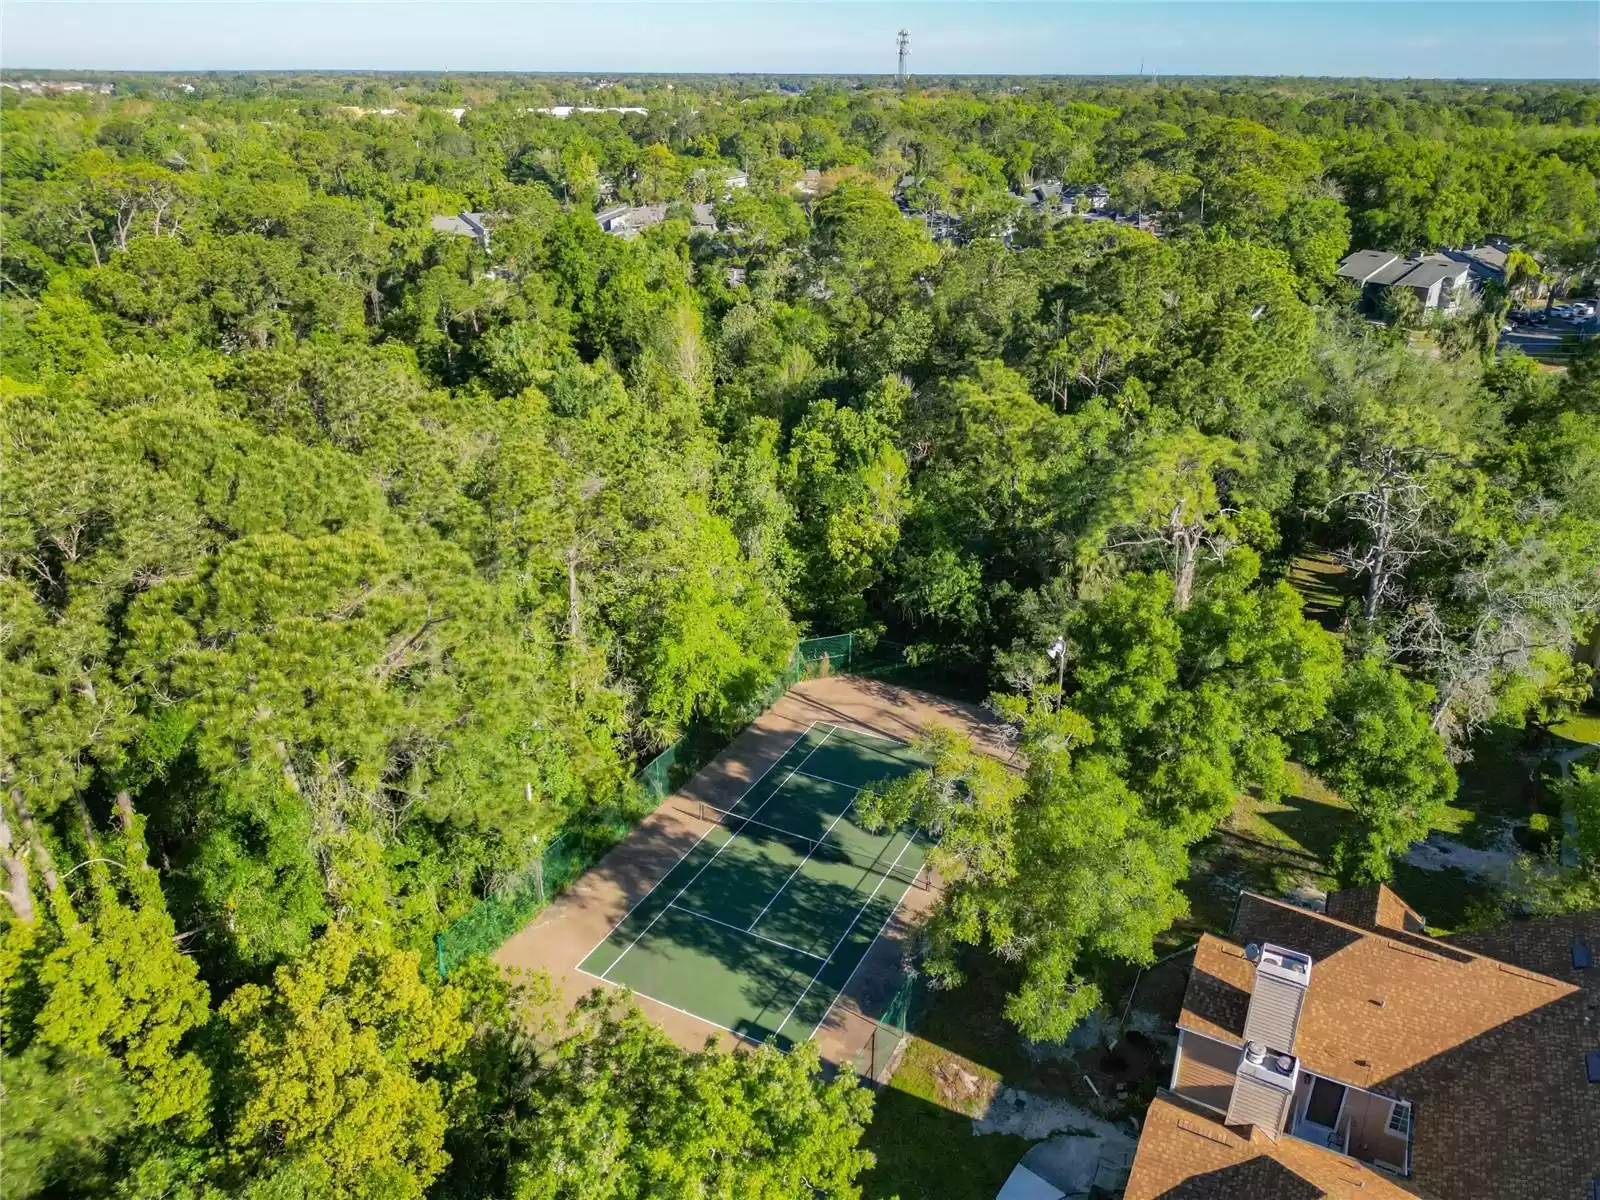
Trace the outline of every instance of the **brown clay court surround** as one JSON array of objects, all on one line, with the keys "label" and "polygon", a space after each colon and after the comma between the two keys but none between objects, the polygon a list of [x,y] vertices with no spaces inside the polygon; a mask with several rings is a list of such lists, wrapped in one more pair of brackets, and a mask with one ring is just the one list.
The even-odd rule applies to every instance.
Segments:
[{"label": "brown clay court surround", "polygon": [[[684,875],[680,863],[699,846],[702,859],[708,842],[720,843],[728,835],[705,817],[702,805],[731,810],[764,776],[812,730],[809,745],[817,741],[816,727],[829,727],[908,742],[929,723],[944,724],[970,734],[981,750],[1003,758],[1010,752],[998,727],[976,707],[848,675],[800,682],[533,921],[508,940],[494,956],[502,967],[548,971],[568,1006],[593,987],[611,985],[579,970],[579,964],[601,948],[632,909],[672,896],[694,872]],[[938,898],[936,885],[930,888],[911,887],[886,924],[873,912],[870,942],[845,981],[834,977],[831,987],[844,986],[835,1000],[830,991],[824,1019],[814,1035],[824,1060],[849,1067],[877,1029],[874,1021],[901,983],[910,926]],[[685,1049],[699,1049],[709,1038],[729,1049],[740,1042],[733,1033],[678,1006],[639,996],[639,1005]],[[665,881],[666,885],[652,902],[651,893]]]}]

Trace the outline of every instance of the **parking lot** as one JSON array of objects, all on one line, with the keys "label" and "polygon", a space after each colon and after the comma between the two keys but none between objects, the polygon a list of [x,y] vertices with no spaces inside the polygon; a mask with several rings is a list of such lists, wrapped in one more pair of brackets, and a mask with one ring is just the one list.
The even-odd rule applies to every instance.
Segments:
[{"label": "parking lot", "polygon": [[[1512,319],[1509,331],[1501,334],[1500,345],[1502,351],[1515,348],[1532,357],[1548,361],[1561,361],[1570,356],[1571,348],[1565,339],[1575,336],[1593,336],[1596,331],[1596,318],[1590,317],[1575,320],[1562,318],[1550,313],[1543,322]],[[1541,310],[1535,310],[1535,316],[1545,316]]]}]

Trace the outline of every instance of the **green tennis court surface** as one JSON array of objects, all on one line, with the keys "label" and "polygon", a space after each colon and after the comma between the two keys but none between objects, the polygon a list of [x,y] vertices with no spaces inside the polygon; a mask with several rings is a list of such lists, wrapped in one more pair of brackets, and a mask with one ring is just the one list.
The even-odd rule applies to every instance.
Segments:
[{"label": "green tennis court surface", "polygon": [[851,818],[856,795],[864,785],[905,775],[921,765],[905,744],[847,727],[813,724],[728,812],[701,809],[715,824],[579,965],[580,970],[760,1043],[771,1038],[785,1046],[810,1038],[904,896],[921,876],[925,845],[912,830],[869,833]]}]

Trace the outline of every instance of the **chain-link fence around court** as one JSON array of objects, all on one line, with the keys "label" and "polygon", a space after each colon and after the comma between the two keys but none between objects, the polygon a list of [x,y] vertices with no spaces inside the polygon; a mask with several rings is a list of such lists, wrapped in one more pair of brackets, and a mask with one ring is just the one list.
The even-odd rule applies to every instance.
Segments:
[{"label": "chain-link fence around court", "polygon": [[914,1029],[923,1006],[924,990],[923,978],[917,971],[909,970],[902,974],[900,986],[887,1003],[882,1014],[875,1020],[868,1018],[872,1025],[872,1032],[857,1054],[854,1065],[857,1076],[880,1083],[886,1083],[895,1066],[900,1050]]},{"label": "chain-link fence around court", "polygon": [[937,669],[930,673],[904,646],[866,635],[849,633],[800,641],[784,670],[763,690],[749,698],[731,722],[694,724],[685,734],[654,756],[635,776],[635,785],[619,800],[578,815],[523,869],[498,879],[489,893],[436,937],[437,970],[442,979],[473,956],[491,954],[624,837],[639,822],[801,679],[840,674],[867,675],[959,694]]},{"label": "chain-link fence around court", "polygon": [[981,700],[985,694],[983,671],[975,664],[948,661],[931,646],[900,643],[868,633],[848,633],[807,640],[801,643],[797,652],[797,663],[801,677],[810,678],[835,674],[847,674],[875,678],[909,687],[919,688],[960,699]]}]

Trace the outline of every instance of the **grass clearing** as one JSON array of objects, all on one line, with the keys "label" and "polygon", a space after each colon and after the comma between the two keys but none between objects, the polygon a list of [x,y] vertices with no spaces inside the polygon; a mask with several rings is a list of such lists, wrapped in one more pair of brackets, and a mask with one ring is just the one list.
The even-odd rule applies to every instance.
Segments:
[{"label": "grass clearing", "polygon": [[1582,712],[1552,726],[1550,732],[1558,737],[1577,743],[1600,744],[1600,712]]},{"label": "grass clearing", "polygon": [[1336,561],[1330,552],[1320,551],[1300,555],[1290,563],[1288,581],[1302,597],[1305,615],[1331,631],[1337,631],[1342,623],[1344,610],[1353,585],[1348,570]]},{"label": "grass clearing", "polygon": [[[1191,918],[1173,931],[1172,945],[1203,930],[1224,934],[1231,922],[1237,893],[1242,887],[1271,896],[1284,896],[1303,889],[1330,890],[1338,883],[1327,871],[1335,846],[1352,819],[1349,807],[1306,769],[1290,763],[1291,787],[1275,801],[1252,795],[1242,796],[1217,835],[1194,849],[1194,868],[1184,888],[1191,901]],[[1435,822],[1435,830],[1475,848],[1486,848],[1497,841],[1508,822],[1524,821],[1537,802],[1538,788],[1527,759],[1520,753],[1520,731],[1500,731],[1479,741],[1473,761],[1461,765],[1459,794]],[[1425,915],[1435,932],[1455,932],[1497,920],[1496,885],[1458,869],[1426,870],[1397,861],[1392,887]]]},{"label": "grass clearing", "polygon": [[[1015,968],[975,951],[962,960],[967,979],[959,989],[928,993],[928,1004],[891,1083],[881,1091],[863,1144],[877,1156],[877,1166],[863,1178],[863,1196],[878,1200],[991,1200],[1032,1142],[1010,1134],[973,1135],[971,1119],[983,1113],[1002,1085],[1068,1100],[1082,1108],[1106,1113],[1082,1077],[1096,1071],[1102,1053],[1095,1047],[1069,1057],[1034,1057],[1003,1014],[1006,996],[1017,984]],[[1168,1069],[1160,1066],[1159,1077],[1133,1084],[1120,1112],[1139,1112]],[[1127,997],[1127,986],[1107,981],[1106,1006],[1118,1010]],[[1109,1095],[1111,1086],[1102,1074],[1100,1086]]]},{"label": "grass clearing", "polygon": [[1290,788],[1274,801],[1252,794],[1241,797],[1224,826],[1230,830],[1325,863],[1331,858],[1334,847],[1351,821],[1349,806],[1307,770],[1293,762],[1289,766]]},{"label": "grass clearing", "polygon": [[1005,995],[1012,985],[1012,976],[1004,966],[975,953],[969,956],[967,981],[957,990],[928,993],[928,1006],[890,1084],[880,1094],[864,1143],[877,1157],[877,1165],[863,1179],[863,1195],[871,1200],[991,1200],[1030,1144],[1026,1139],[1008,1135],[973,1135],[972,1118],[982,1113],[1001,1083],[1024,1085],[1034,1073],[1017,1034],[1002,1015]]},{"label": "grass clearing", "polygon": [[971,1121],[999,1085],[1000,1072],[914,1036],[892,1083],[881,1092],[863,1144],[877,1156],[877,1163],[862,1179],[863,1196],[874,1200],[991,1200],[1031,1143],[1020,1137],[998,1134],[974,1136]]}]

